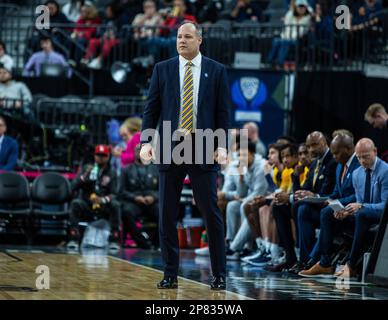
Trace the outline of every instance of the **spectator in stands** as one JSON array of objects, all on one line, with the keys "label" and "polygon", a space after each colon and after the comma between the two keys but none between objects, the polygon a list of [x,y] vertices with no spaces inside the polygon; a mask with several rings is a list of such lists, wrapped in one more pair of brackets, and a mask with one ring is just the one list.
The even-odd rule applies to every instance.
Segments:
[{"label": "spectator in stands", "polygon": [[118,146],[113,149],[113,156],[122,158],[121,159],[122,168],[123,167],[135,162],[136,157],[135,156],[135,150],[136,146],[140,143],[141,127],[141,119],[136,117],[132,117],[134,118],[129,118],[121,125],[120,130],[120,135],[126,144],[125,150]]},{"label": "spectator in stands", "polygon": [[[143,9],[144,13],[140,13],[136,15],[132,23],[132,27],[140,27],[134,29],[134,39],[138,40],[139,39],[144,39],[152,37],[160,30],[154,28],[159,26],[163,24],[163,19],[157,11],[156,1],[152,0],[147,0],[143,2]],[[144,28],[139,28],[143,26]],[[147,29],[146,27],[151,27]]]},{"label": "spectator in stands", "polygon": [[[310,47],[312,47],[316,56],[317,56],[317,60],[326,59],[330,59],[328,51],[331,46],[331,41],[334,30],[333,13],[333,9],[330,4],[327,0],[318,0],[315,5],[315,10],[312,14],[312,26],[306,38],[306,42],[308,41]],[[308,58],[307,54],[311,54],[310,50],[306,50],[307,44],[301,43],[299,52],[299,59],[305,62]]]},{"label": "spectator in stands", "polygon": [[[174,0],[172,10],[165,20],[164,23],[164,27],[166,27],[170,29],[175,36],[176,36],[176,32],[179,27],[183,21],[191,21],[196,23],[196,17],[187,13],[187,5],[185,0]],[[162,35],[167,35],[170,33],[168,32],[163,32],[162,30]]]},{"label": "spectator in stands", "polygon": [[[51,38],[47,37],[43,37],[40,42],[42,51],[34,53],[29,59],[26,64],[23,71],[23,75],[26,76],[38,77],[44,75],[46,71],[42,68],[46,68],[48,69],[51,65],[55,66],[59,66],[62,68],[62,72],[59,70],[54,71],[60,76],[63,74],[67,75],[68,78],[70,78],[72,74],[72,70],[66,61],[63,55],[55,51],[54,50]],[[51,71],[47,71],[48,74]]]},{"label": "spectator in stands", "polygon": [[244,124],[243,129],[247,129],[248,131],[248,140],[256,144],[256,152],[262,156],[263,157],[265,157],[267,153],[266,148],[262,141],[260,139],[259,133],[259,129],[258,125],[254,122],[248,122]]},{"label": "spectator in stands", "polygon": [[299,38],[308,32],[311,20],[311,15],[308,9],[308,4],[306,0],[295,0],[295,8],[289,10],[286,15],[284,19],[284,28],[281,34],[280,38],[275,38],[272,43],[272,47],[269,53],[267,60],[278,68],[282,67],[284,62],[286,59],[289,52],[290,47],[295,45]]},{"label": "spectator in stands", "polygon": [[7,128],[6,121],[4,117],[0,116],[0,171],[13,171],[17,163],[19,148],[17,141],[14,139],[5,135]]},{"label": "spectator in stands", "polygon": [[91,5],[92,3],[91,1],[79,0],[70,0],[65,4],[63,5],[62,9],[62,13],[66,16],[69,21],[74,22],[75,22],[80,18],[81,14],[81,7],[85,5]]},{"label": "spectator in stands", "polygon": [[[331,153],[324,135],[320,132],[315,131],[309,134],[306,140],[306,145],[311,156],[314,160],[311,165],[306,180],[301,189],[291,194],[288,199],[282,198],[277,199],[277,203],[273,208],[273,213],[277,226],[280,242],[285,250],[286,258],[285,262],[280,264],[266,267],[266,270],[276,272],[287,270],[293,273],[298,273],[302,270],[310,266],[306,266],[306,259],[309,257],[301,256],[301,262],[297,262],[294,246],[295,241],[293,236],[291,220],[298,221],[296,217],[305,213],[308,213],[311,209],[309,205],[300,200],[308,196],[319,195],[328,195],[332,193],[335,185],[335,176],[336,164]],[[298,228],[296,228],[296,239],[298,239]]]},{"label": "spectator in stands", "polygon": [[57,1],[53,0],[49,0],[45,2],[45,5],[49,8],[50,16],[50,24],[54,24],[54,28],[55,28],[55,24],[65,24],[70,23],[70,22],[65,15],[65,14],[62,13],[61,10],[60,6]]},{"label": "spectator in stands", "polygon": [[[309,215],[305,215],[300,223],[304,227],[300,229],[301,247],[305,243],[309,242],[311,257],[311,264],[315,263],[310,269],[301,271],[299,274],[303,276],[313,276],[329,274],[333,274],[334,270],[331,265],[330,257],[331,259],[334,227],[338,225],[334,216],[336,214],[330,206],[326,206],[319,211],[311,211]],[[336,183],[334,191],[329,197],[332,200],[338,200],[344,207],[356,200],[355,192],[352,182],[352,174],[360,165],[360,164],[354,152],[354,144],[352,136],[338,134],[333,140],[330,147],[331,151],[336,162],[338,163],[336,171]],[[320,234],[317,243],[318,248],[312,250],[311,242],[313,244],[315,237],[315,229],[320,227]]]},{"label": "spectator in stands", "polygon": [[257,3],[254,2],[250,0],[235,0],[234,3],[234,7],[230,15],[231,19],[237,22],[242,22],[248,20],[255,21],[259,21],[261,16],[261,13],[260,8]]},{"label": "spectator in stands", "polygon": [[12,80],[12,71],[0,65],[0,108],[12,109],[14,108],[21,111],[23,116],[30,122],[34,122],[35,118],[30,108],[30,105],[32,101],[32,96],[30,91],[26,85],[22,82]]},{"label": "spectator in stands", "polygon": [[158,170],[155,164],[145,165],[143,164],[140,158],[140,144],[136,146],[135,153],[136,158],[134,163],[131,164],[122,170],[119,198],[121,202],[122,212],[122,219],[125,233],[129,232],[131,236],[135,241],[139,247],[149,249],[151,244],[148,239],[143,236],[140,229],[136,225],[136,221],[145,217],[149,217],[152,221],[157,223],[159,215],[158,208]]},{"label": "spectator in stands", "polygon": [[176,37],[177,31],[180,25],[185,21],[190,21],[196,23],[196,19],[194,16],[187,13],[187,6],[185,0],[174,0],[174,5],[172,9],[168,14],[164,21],[163,26],[164,28],[161,30],[160,37],[153,38],[148,41],[148,45],[149,53],[154,57],[155,61],[160,61],[163,49],[167,49],[168,57],[172,57],[177,54],[176,45]]},{"label": "spectator in stands", "polygon": [[[238,260],[244,255],[243,251],[244,247],[251,239],[252,234],[244,211],[244,206],[254,198],[260,195],[266,195],[268,184],[264,176],[263,168],[265,161],[262,157],[256,154],[256,144],[248,141],[248,150],[244,150],[240,147],[239,153],[240,163],[247,162],[246,173],[244,172],[244,168],[240,168],[241,171],[239,176],[238,193],[239,199],[229,202],[226,209],[227,221],[227,233],[226,237],[227,245],[227,259],[232,260]],[[240,228],[238,223],[240,219]]]},{"label": "spectator in stands", "polygon": [[105,145],[97,145],[95,149],[94,161],[94,165],[87,165],[73,182],[72,188],[73,192],[80,191],[80,197],[71,201],[70,214],[69,241],[67,245],[68,249],[78,249],[78,243],[80,239],[79,227],[78,223],[83,220],[91,221],[94,217],[103,218],[109,220],[111,228],[110,241],[110,249],[115,250],[119,249],[120,208],[120,205],[116,199],[118,191],[118,183],[116,173],[110,167],[109,163],[110,153],[109,146]]},{"label": "spectator in stands", "polygon": [[40,43],[41,37],[45,38],[50,37],[52,40],[56,51],[60,51],[62,54],[66,55],[68,50],[67,50],[69,43],[67,36],[71,31],[71,29],[63,25],[71,23],[64,14],[60,11],[60,6],[57,1],[53,0],[49,0],[44,3],[44,5],[48,6],[50,17],[49,29],[35,30],[33,35],[31,39],[31,48],[34,53],[39,50]]},{"label": "spectator in stands", "polygon": [[224,2],[221,0],[210,0],[212,1],[204,0],[196,0],[193,4],[192,2],[193,12],[194,16],[197,18],[198,23],[203,24],[208,24],[215,23],[219,18],[219,16],[221,12],[224,8]]},{"label": "spectator in stands", "polygon": [[366,0],[353,4],[351,11],[351,32],[348,33],[349,41],[350,57],[363,57],[366,51],[367,54],[372,53],[379,47],[379,39],[382,35],[382,31],[379,27],[381,24],[382,18],[379,13],[383,9],[380,1],[374,0]]},{"label": "spectator in stands", "polygon": [[6,44],[2,41],[0,39],[0,65],[2,65],[7,69],[11,71],[14,65],[14,62],[11,56],[8,55],[6,49]]},{"label": "spectator in stands", "polygon": [[383,9],[381,2],[377,0],[365,0],[360,2],[362,4],[355,4],[352,9],[352,20],[351,22],[352,26],[352,30],[356,31],[357,30],[362,30],[362,29],[376,25],[380,22],[380,17],[377,13]]},{"label": "spectator in stands", "polygon": [[[388,114],[386,110],[383,105],[378,103],[373,103],[375,104],[370,105],[365,113],[364,118],[374,128],[378,129],[382,131],[382,137],[388,137]],[[381,159],[388,163],[388,146],[387,139],[383,139],[382,144],[378,145],[380,149],[380,155]]]},{"label": "spectator in stands", "polygon": [[91,4],[84,4],[81,8],[80,12],[80,16],[76,22],[76,26],[71,36],[76,42],[75,49],[75,61],[78,63],[82,57],[84,48],[88,47],[88,44],[91,38],[95,36],[97,30],[96,26],[101,24],[102,20],[98,15],[98,12],[95,6]]},{"label": "spectator in stands", "polygon": [[[95,69],[99,69],[102,67],[103,59],[107,58],[113,48],[120,43],[119,39],[121,30],[124,24],[128,23],[128,19],[119,10],[117,6],[110,2],[105,8],[105,18],[103,21],[104,28],[102,28],[97,32],[96,37],[91,38],[85,55],[81,62],[81,63],[86,64],[91,68]],[[99,49],[101,52],[97,53]]]},{"label": "spectator in stands", "polygon": [[349,219],[355,223],[354,236],[348,262],[335,276],[346,278],[357,276],[357,268],[359,260],[362,256],[367,232],[372,225],[379,223],[388,199],[388,164],[377,157],[377,150],[372,140],[364,138],[359,140],[355,148],[356,154],[361,166],[353,172],[352,178],[356,196],[356,201],[347,205],[344,210],[336,213],[335,218],[340,220]]}]

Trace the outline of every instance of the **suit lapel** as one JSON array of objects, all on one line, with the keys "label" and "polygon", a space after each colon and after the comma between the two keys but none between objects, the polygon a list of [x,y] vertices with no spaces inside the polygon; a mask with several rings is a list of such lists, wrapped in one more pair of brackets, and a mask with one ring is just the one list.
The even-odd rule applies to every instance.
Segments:
[{"label": "suit lapel", "polygon": [[206,90],[208,86],[208,81],[209,73],[207,60],[202,55],[201,66],[201,71],[199,87],[198,97],[197,116],[202,104],[204,96],[206,95]]},{"label": "suit lapel", "polygon": [[175,88],[173,93],[174,97],[175,103],[172,107],[176,109],[173,112],[174,116],[175,114],[177,116],[172,119],[176,120],[176,123],[172,123],[172,127],[174,131],[177,128],[179,120],[180,108],[180,84],[179,63],[179,55],[178,57],[172,61],[172,64],[170,78],[166,80],[171,82],[172,85],[171,88]]}]

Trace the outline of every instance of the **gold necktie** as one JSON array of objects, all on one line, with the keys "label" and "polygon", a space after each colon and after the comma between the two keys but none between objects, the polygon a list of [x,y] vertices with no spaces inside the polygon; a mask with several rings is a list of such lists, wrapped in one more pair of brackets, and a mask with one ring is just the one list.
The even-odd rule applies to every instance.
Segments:
[{"label": "gold necktie", "polygon": [[318,177],[319,172],[321,164],[321,160],[319,160],[318,159],[317,164],[314,171],[313,184],[313,188],[315,187],[316,181]]},{"label": "gold necktie", "polygon": [[181,109],[180,124],[180,128],[183,129],[187,133],[191,133],[193,129],[193,96],[194,92],[193,83],[193,74],[191,68],[193,65],[191,61],[186,63],[186,70],[184,75],[183,88],[183,95]]}]

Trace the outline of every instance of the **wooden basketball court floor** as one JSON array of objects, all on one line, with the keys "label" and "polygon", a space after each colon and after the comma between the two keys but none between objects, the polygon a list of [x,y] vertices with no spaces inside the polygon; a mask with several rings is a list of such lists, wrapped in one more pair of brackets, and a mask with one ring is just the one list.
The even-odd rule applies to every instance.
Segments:
[{"label": "wooden basketball court floor", "polygon": [[[0,300],[143,300],[234,300],[249,299],[272,300],[282,299],[299,300],[320,300],[351,299],[374,300],[388,299],[388,289],[354,282],[346,283],[338,283],[333,279],[312,280],[283,274],[269,274],[261,268],[250,267],[239,263],[228,262],[228,283],[226,292],[214,292],[209,289],[209,259],[205,257],[196,257],[192,251],[182,251],[179,282],[179,288],[175,290],[157,290],[156,283],[162,279],[160,252],[134,249],[125,249],[113,256],[102,250],[83,250],[79,253],[70,253],[62,248],[54,247],[2,247],[0,249]],[[38,267],[45,270],[45,282],[40,277],[44,275],[36,272]],[[48,289],[41,288],[43,282]]]}]

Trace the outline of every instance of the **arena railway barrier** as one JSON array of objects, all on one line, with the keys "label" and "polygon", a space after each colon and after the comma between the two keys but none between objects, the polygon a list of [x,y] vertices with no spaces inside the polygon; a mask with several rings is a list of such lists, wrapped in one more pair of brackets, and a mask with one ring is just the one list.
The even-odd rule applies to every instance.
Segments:
[{"label": "arena railway barrier", "polygon": [[[221,20],[211,25],[202,25],[203,41],[201,49],[204,54],[228,66],[233,66],[235,52],[252,52],[261,54],[262,68],[273,69],[272,61],[268,61],[268,56],[273,44],[273,40],[280,37],[281,33],[296,32],[298,41],[292,46],[287,59],[293,63],[295,70],[341,70],[362,71],[366,63],[379,63],[388,64],[388,10],[384,10],[375,14],[380,18],[380,24],[357,31],[338,30],[333,19],[332,32],[317,31],[312,24],[309,28],[302,26],[285,26],[281,23],[257,23],[250,21],[242,23],[233,23],[227,20]],[[166,45],[167,37],[153,35],[160,33],[173,35],[176,31],[165,27],[137,27],[125,25],[117,33],[118,44],[114,46],[107,56],[103,60],[102,68],[108,70],[114,62],[119,61],[129,63],[135,62],[137,58],[149,55],[151,46],[158,47],[157,56],[155,62],[166,59],[175,47],[174,38]],[[68,59],[73,59],[75,47],[81,50],[82,54],[86,53],[87,48],[70,36],[76,24],[54,24],[50,27],[56,30],[54,34],[65,39],[64,43],[55,43]],[[76,26],[82,28],[96,27],[97,32],[108,29],[107,25]],[[31,25],[27,37],[31,37],[36,31],[35,26]],[[144,38],[139,38],[139,32],[150,35]],[[84,81],[90,84],[92,80],[86,77]],[[22,69],[22,64],[17,66]],[[15,26],[16,30],[21,26]]]},{"label": "arena railway barrier", "polygon": [[71,138],[83,134],[90,135],[92,144],[105,143],[108,141],[107,132],[107,124],[110,119],[117,119],[120,123],[130,116],[137,116],[142,114],[144,103],[144,99],[140,97],[127,97],[126,99],[115,101],[105,97],[97,97],[92,99],[70,98],[41,98],[34,104],[33,111],[38,123],[45,128],[67,135]]}]

